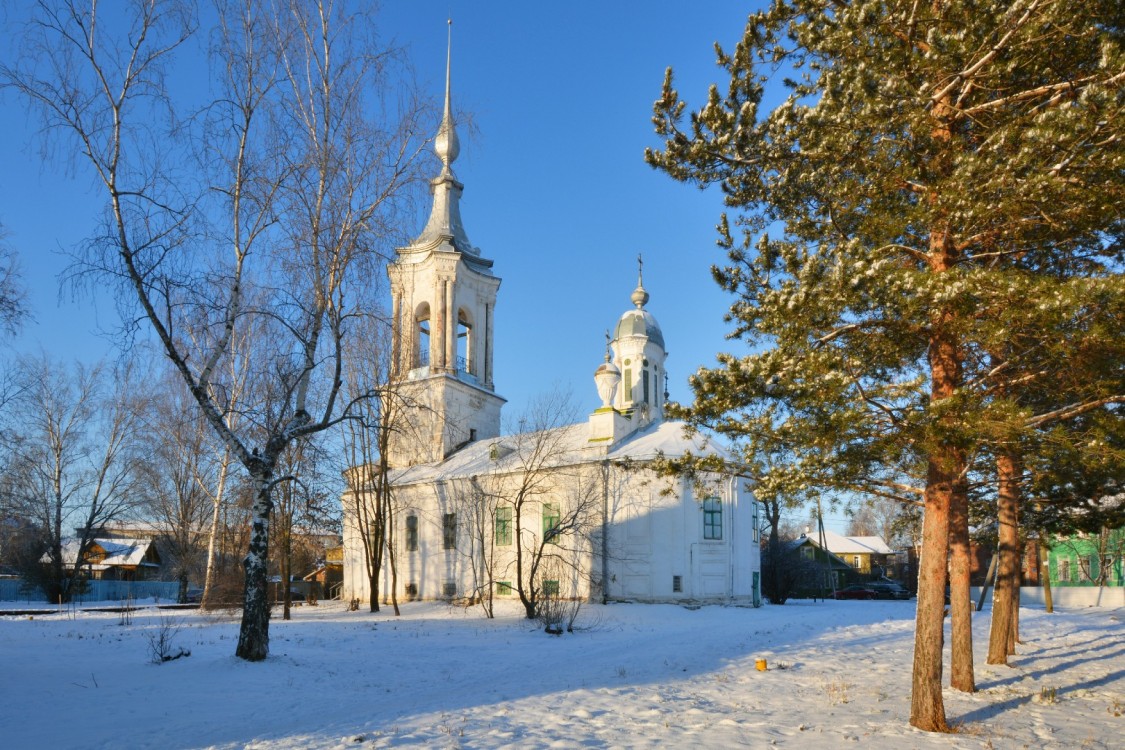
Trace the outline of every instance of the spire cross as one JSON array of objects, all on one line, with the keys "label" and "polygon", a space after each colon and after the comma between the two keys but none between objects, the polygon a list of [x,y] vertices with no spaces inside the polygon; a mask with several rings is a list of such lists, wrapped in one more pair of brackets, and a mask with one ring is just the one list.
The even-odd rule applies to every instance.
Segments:
[{"label": "spire cross", "polygon": [[649,296],[643,286],[643,259],[640,252],[637,257],[638,267],[638,285],[631,296],[631,299],[638,309],[642,309],[645,303],[647,303]]}]

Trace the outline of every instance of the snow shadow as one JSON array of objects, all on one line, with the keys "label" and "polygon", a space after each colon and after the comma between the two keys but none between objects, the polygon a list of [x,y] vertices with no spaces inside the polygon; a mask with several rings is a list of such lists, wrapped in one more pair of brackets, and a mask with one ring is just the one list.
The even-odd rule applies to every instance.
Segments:
[{"label": "snow shadow", "polygon": [[[1061,655],[1053,658],[1060,659],[1060,663],[1052,663],[1030,671],[1017,671],[1010,675],[998,679],[984,680],[978,684],[978,688],[985,689],[1014,684],[1027,680],[1036,680],[1088,664],[1125,656],[1125,645],[1118,643],[1106,644],[1102,646],[1083,649],[1081,658],[1067,659]],[[1014,667],[1019,667],[1021,662],[1025,660],[1042,661],[1043,653],[1032,653],[1025,656],[1018,655],[1009,658]]]}]

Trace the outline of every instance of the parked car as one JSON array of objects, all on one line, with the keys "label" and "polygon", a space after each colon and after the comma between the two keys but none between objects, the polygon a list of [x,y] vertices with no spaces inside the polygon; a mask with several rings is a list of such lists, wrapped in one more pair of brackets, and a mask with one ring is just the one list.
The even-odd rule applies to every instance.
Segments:
[{"label": "parked car", "polygon": [[834,598],[840,600],[854,599],[863,600],[871,600],[876,598],[876,592],[871,588],[866,585],[857,584],[853,584],[835,592]]},{"label": "parked car", "polygon": [[186,603],[199,603],[202,601],[203,589],[196,587],[188,587],[186,594]]},{"label": "parked car", "polygon": [[[295,587],[290,587],[290,602],[304,602],[306,598],[304,593]],[[284,591],[279,588],[276,591],[276,602],[282,602],[284,598]]]},{"label": "parked car", "polygon": [[890,581],[878,581],[866,584],[866,586],[875,591],[875,598],[880,599],[884,599],[907,600],[911,598],[911,593],[899,583]]}]

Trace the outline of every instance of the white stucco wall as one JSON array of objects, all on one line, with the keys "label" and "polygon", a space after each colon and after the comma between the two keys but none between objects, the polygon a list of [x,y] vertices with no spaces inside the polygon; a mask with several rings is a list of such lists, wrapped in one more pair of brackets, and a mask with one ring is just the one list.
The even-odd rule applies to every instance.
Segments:
[{"label": "white stucco wall", "polygon": [[[604,570],[608,599],[638,601],[754,601],[755,574],[761,571],[756,537],[756,503],[740,479],[713,476],[704,488],[678,478],[659,477],[649,469],[610,467],[604,485],[602,463],[593,463],[569,467],[556,474],[558,486],[536,497],[525,510],[525,543],[537,546],[542,530],[541,503],[554,502],[567,514],[575,495],[572,484],[581,483],[598,495],[590,505],[589,535],[564,537],[550,552],[578,562],[583,573],[561,583],[562,594],[600,599]],[[475,574],[464,505],[469,479],[465,477],[398,488],[396,497],[395,542],[398,565],[398,595],[405,601],[407,584],[416,584],[420,599],[443,598],[443,583],[455,583],[458,597],[468,596],[480,583]],[[367,600],[368,583],[353,518],[344,518],[345,563],[343,597]],[[719,497],[722,508],[722,540],[704,540],[702,497]],[[494,580],[515,580],[513,548],[492,547]],[[458,513],[458,549],[443,549],[442,514]],[[405,550],[405,518],[412,513],[418,516],[418,550]],[[519,476],[510,476],[491,486],[488,492],[511,498],[499,486],[506,483],[510,493]],[[603,563],[601,537],[603,504],[605,509],[608,555]],[[390,584],[390,568],[385,566],[381,589],[387,595]],[[680,576],[682,591],[673,592],[673,576]],[[491,544],[493,531],[490,523],[484,541]]]}]

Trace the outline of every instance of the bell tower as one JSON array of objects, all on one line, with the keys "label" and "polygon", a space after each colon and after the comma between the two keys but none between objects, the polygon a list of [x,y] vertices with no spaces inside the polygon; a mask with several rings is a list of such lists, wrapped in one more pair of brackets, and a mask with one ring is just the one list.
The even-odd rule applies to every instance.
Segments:
[{"label": "bell tower", "polygon": [[493,261],[483,257],[470,243],[461,220],[459,202],[464,187],[451,170],[460,150],[451,108],[451,28],[450,24],[443,117],[433,147],[442,164],[440,174],[430,182],[433,201],[430,216],[420,235],[406,247],[398,248],[395,261],[388,266],[392,297],[393,333],[391,381],[383,406],[396,416],[388,450],[390,464],[396,468],[441,460],[468,442],[500,435],[500,411],[505,400],[494,393],[493,367],[494,309],[501,280],[492,273]]}]

